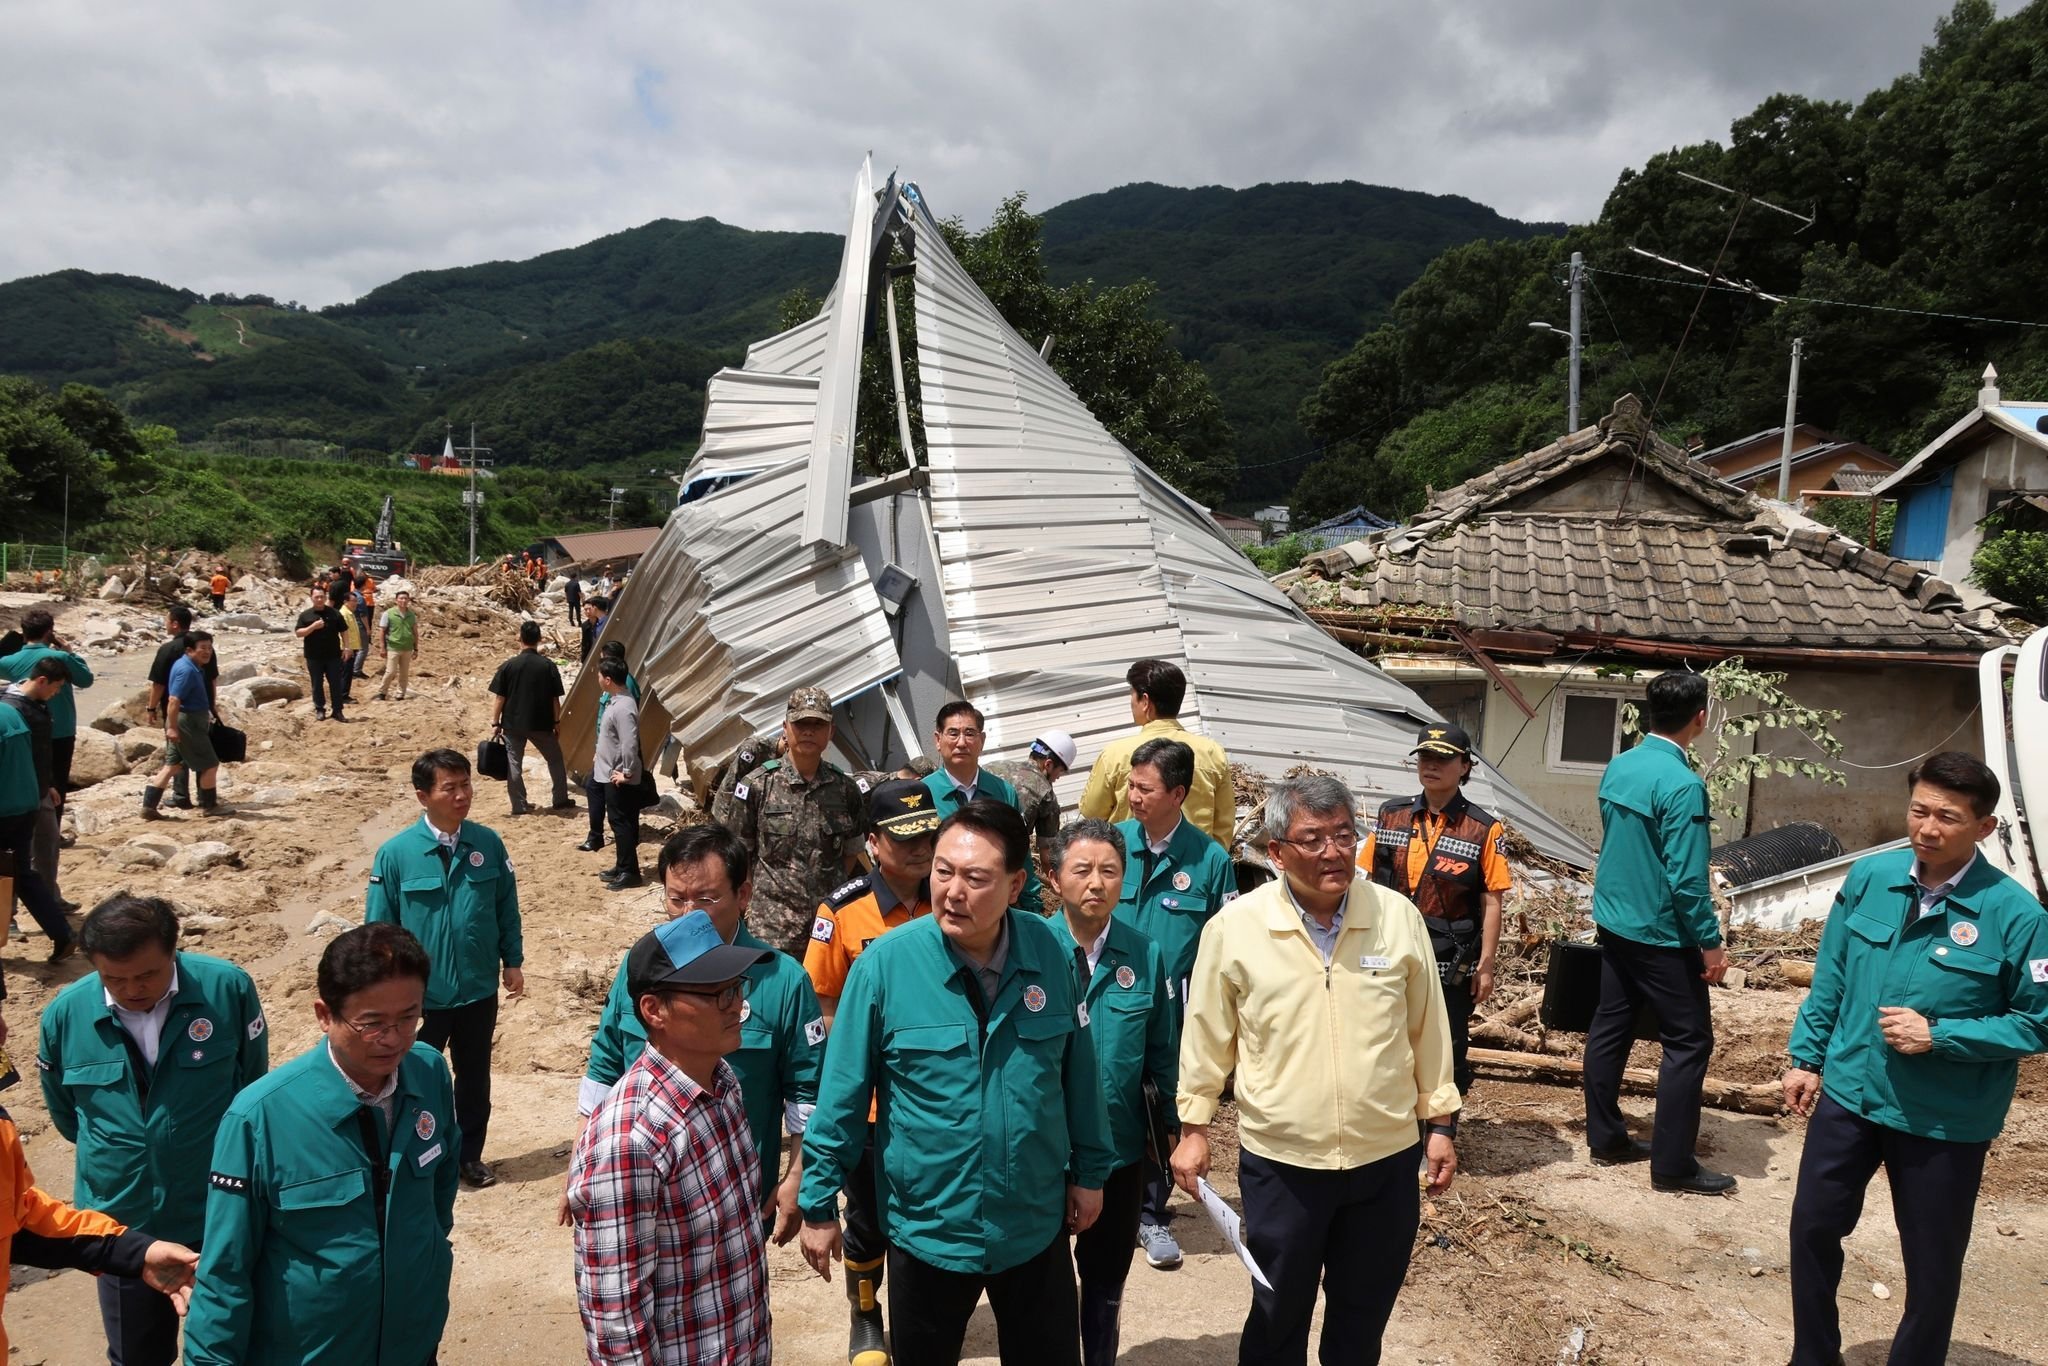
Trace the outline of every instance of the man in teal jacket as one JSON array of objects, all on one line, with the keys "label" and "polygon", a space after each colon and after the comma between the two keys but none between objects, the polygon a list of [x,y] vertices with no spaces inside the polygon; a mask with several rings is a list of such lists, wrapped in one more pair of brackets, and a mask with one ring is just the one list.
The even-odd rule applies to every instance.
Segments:
[{"label": "man in teal jacket", "polygon": [[1888,1358],[1896,1364],[1946,1361],[1983,1165],[2015,1093],[2019,1057],[2048,1051],[2048,910],[2019,884],[1978,855],[1977,843],[1996,833],[2000,783],[1985,763],[1952,751],[1927,759],[1909,778],[1908,829],[1912,848],[1872,855],[1853,864],[1826,922],[1811,987],[1792,1030],[1784,1086],[1788,1107],[1810,1116],[1792,1213],[1790,1266],[1794,1316],[1793,1366],[1840,1362],[1841,1339],[1836,1296],[1843,1265],[1842,1240],[1856,1227],[1870,1179],[1880,1165],[1886,1168],[1906,1272],[1907,1303]]},{"label": "man in teal jacket", "polygon": [[[1125,797],[1134,816],[1115,825],[1127,851],[1116,918],[1155,942],[1163,960],[1177,1030],[1203,928],[1237,893],[1235,868],[1225,847],[1182,815],[1196,773],[1193,747],[1173,738],[1155,737],[1142,742],[1130,755]],[[1181,1265],[1182,1252],[1168,1228],[1172,1182],[1155,1155],[1146,1155],[1143,1199],[1137,1237],[1150,1266],[1166,1270]]]},{"label": "man in teal jacket", "polygon": [[[75,690],[92,687],[95,678],[88,662],[55,634],[53,614],[41,608],[24,613],[20,628],[26,644],[16,652],[0,658],[0,675],[15,684],[28,679],[37,662],[49,657],[65,664],[68,680],[47,703],[51,721],[51,757],[54,770],[56,797],[42,804],[37,814],[37,837],[34,843],[35,870],[58,900],[63,901],[58,870],[61,816],[70,786],[78,726]],[[66,911],[77,908],[67,903]]]},{"label": "man in teal jacket", "polygon": [[[1600,1001],[1586,1039],[1583,1077],[1588,1139],[1596,1165],[1649,1160],[1653,1190],[1716,1195],[1733,1191],[1734,1178],[1701,1167],[1695,1154],[1702,1090],[1713,1042],[1708,985],[1720,981],[1727,967],[1707,873],[1711,831],[1706,786],[1690,765],[1686,748],[1706,730],[1709,685],[1702,675],[1673,669],[1647,684],[1643,714],[1650,734],[1608,765],[1598,792],[1604,830],[1592,903],[1603,960]],[[1662,1047],[1653,1138],[1648,1145],[1630,1137],[1619,1104],[1620,1084],[1633,1039],[1636,1014],[1646,1005],[1655,1013]]]},{"label": "man in teal jacket", "polygon": [[[765,1216],[774,1218],[773,1239],[779,1245],[787,1243],[798,1227],[799,1147],[787,1177],[777,1183],[783,1130],[800,1136],[813,1106],[826,1027],[808,975],[795,959],[778,952],[747,970],[748,996],[741,1006],[741,1045],[725,1058],[740,1080],[748,1125],[761,1161],[760,1197]],[[658,858],[657,878],[670,919],[702,909],[727,942],[749,949],[769,949],[745,928],[743,919],[752,889],[751,857],[742,842],[720,825],[687,826],[664,843]],[[635,1007],[623,958],[593,1039],[578,1102],[579,1129],[648,1045],[647,1030]]]},{"label": "man in teal jacket", "polygon": [[425,1366],[434,1361],[448,1315],[459,1130],[448,1067],[436,1050],[412,1042],[421,1025],[429,973],[427,956],[413,936],[395,925],[373,924],[344,931],[329,944],[318,965],[315,1014],[325,1040],[247,1088],[230,1104],[214,1143],[201,1263],[186,1325],[186,1366]]},{"label": "man in teal jacket", "polygon": [[1010,909],[1020,893],[1030,856],[1028,833],[1017,811],[995,802],[976,799],[948,818],[939,831],[931,883],[933,913],[884,933],[855,960],[840,1000],[805,1146],[801,1199],[805,1259],[826,1278],[841,1248],[836,1194],[864,1148],[870,1096],[876,1101],[875,1169],[889,1260],[889,1313],[896,1356],[904,1362],[957,1361],[967,1322],[984,1290],[991,1299],[1003,1360],[1078,1366],[1078,1317],[1066,1233],[1086,1231],[1100,1213],[1103,1185],[1114,1165],[1100,1080],[1074,961],[1043,916]]},{"label": "man in teal jacket", "polygon": [[1112,1366],[1118,1354],[1120,1309],[1144,1194],[1147,1150],[1164,1148],[1169,1127],[1164,1111],[1177,1093],[1179,1012],[1158,945],[1115,915],[1119,891],[1124,885],[1124,837],[1107,822],[1085,818],[1066,825],[1042,850],[1063,908],[1051,921],[1061,947],[1087,971],[1084,995],[1106,1106],[1115,1169],[1104,1185],[1102,1215],[1094,1226],[1075,1238],[1074,1254],[1080,1282],[1080,1317],[1083,1366]]},{"label": "man in teal jacket", "polygon": [[[64,989],[42,1012],[37,1060],[43,1094],[56,1129],[76,1147],[74,1198],[79,1204],[196,1249],[201,1247],[207,1192],[205,1175],[221,1118],[236,1095],[268,1070],[268,1034],[255,984],[244,970],[219,958],[177,950],[179,923],[169,902],[124,894],[103,902],[86,917],[79,933],[83,950],[97,970]],[[102,1275],[97,1287],[111,1361],[123,1366],[169,1366],[177,1360],[179,1320],[172,1303],[140,1277]]]},{"label": "man in teal jacket", "polygon": [[[1021,812],[1021,803],[1015,786],[979,763],[986,740],[985,719],[982,712],[966,701],[954,701],[942,707],[936,718],[933,742],[942,763],[922,780],[933,797],[935,809],[943,819],[978,797],[997,801]],[[1030,911],[1043,913],[1042,885],[1034,866],[1027,869],[1027,878],[1016,904]]]},{"label": "man in teal jacket", "polygon": [[32,848],[40,807],[46,796],[38,781],[33,733],[21,711],[11,706],[0,706],[0,849],[11,855],[17,891],[41,929],[53,939],[48,961],[55,963],[76,950],[76,938],[66,918],[63,903],[33,867]]},{"label": "man in teal jacket", "polygon": [[490,1186],[496,1178],[482,1160],[491,1106],[490,1064],[498,1016],[500,967],[504,988],[513,998],[524,994],[522,929],[514,870],[500,837],[485,826],[466,820],[474,795],[468,758],[449,748],[425,752],[413,764],[412,779],[422,819],[383,843],[372,861],[364,921],[400,923],[425,946],[432,967],[419,1041],[433,1049],[447,1048],[453,1063],[463,1145],[460,1160],[461,1180],[474,1187]]}]

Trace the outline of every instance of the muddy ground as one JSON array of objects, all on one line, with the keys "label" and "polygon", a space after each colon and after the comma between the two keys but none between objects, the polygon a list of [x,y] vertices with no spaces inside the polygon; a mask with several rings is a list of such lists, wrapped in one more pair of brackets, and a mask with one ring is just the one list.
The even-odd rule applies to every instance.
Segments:
[{"label": "muddy ground", "polygon": [[[1790,1346],[1786,1229],[1803,1128],[1799,1120],[1707,1112],[1702,1156],[1742,1179],[1738,1196],[1716,1201],[1651,1194],[1643,1169],[1597,1170],[1587,1164],[1577,1092],[1552,1086],[1482,1081],[1472,1097],[1454,1189],[1431,1205],[1387,1344],[1388,1363],[1779,1363]],[[231,716],[251,734],[252,762],[229,769],[222,785],[233,817],[145,824],[138,818],[140,775],[116,775],[74,796],[82,830],[64,862],[65,893],[88,906],[123,887],[163,894],[196,915],[191,947],[241,961],[256,975],[271,1015],[274,1059],[289,1057],[313,1042],[313,966],[335,918],[358,920],[368,861],[377,844],[417,815],[406,772],[417,751],[443,742],[470,751],[485,730],[489,673],[512,649],[512,619],[459,592],[429,593],[414,695],[404,703],[361,702],[349,726],[315,723],[304,700]],[[582,1361],[567,1232],[553,1225],[585,1050],[618,955],[659,914],[649,892],[607,893],[593,877],[610,855],[576,853],[581,813],[509,818],[503,785],[483,783],[473,815],[504,835],[522,882],[529,995],[502,1013],[489,1154],[501,1182],[458,1200],[452,1322],[440,1353],[445,1366]],[[1951,1361],[1979,1366],[2048,1362],[2048,1065],[2029,1063],[2011,1123],[1992,1151]],[[1233,1362],[1249,1282],[1211,1227],[1181,1199],[1175,1228],[1189,1256],[1173,1273],[1134,1266],[1126,1300],[1123,1360],[1141,1366]],[[12,1052],[30,1079],[0,1095],[21,1126],[31,1163],[48,1189],[69,1193],[71,1149],[49,1126],[28,1062],[41,1005],[84,967],[49,968],[26,915],[3,951]],[[106,1359],[90,1278],[17,1270],[6,1310],[18,1365],[82,1366]],[[1905,1297],[1903,1275],[1881,1178],[1851,1249],[1842,1300],[1851,1363],[1878,1363]],[[1737,1082],[1775,1078],[1799,993],[1762,971],[1748,988],[1714,993],[1720,1038],[1712,1073]],[[844,1362],[845,1298],[810,1273],[792,1248],[770,1250],[778,1360],[808,1366]],[[188,875],[118,865],[131,838],[161,835],[184,845],[219,839],[234,848],[236,863]],[[86,719],[142,683],[149,651],[89,651],[103,681],[79,700]],[[222,664],[275,660],[295,678],[296,643],[288,634],[222,633]],[[994,1362],[993,1325],[984,1306],[969,1333],[967,1360]],[[1221,1144],[1217,1188],[1235,1199],[1234,1146]],[[11,623],[28,599],[0,598],[0,626]],[[1647,1123],[1651,1101],[1635,1097],[1625,1105]],[[567,626],[554,608],[546,620],[566,643]],[[1636,1063],[1654,1065],[1655,1047],[1641,1045]],[[72,607],[70,624],[104,609]]]}]

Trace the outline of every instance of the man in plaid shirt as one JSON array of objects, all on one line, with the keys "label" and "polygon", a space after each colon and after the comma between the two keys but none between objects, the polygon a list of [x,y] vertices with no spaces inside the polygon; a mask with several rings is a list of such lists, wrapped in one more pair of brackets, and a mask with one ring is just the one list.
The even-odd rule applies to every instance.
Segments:
[{"label": "man in plaid shirt", "polygon": [[573,1158],[567,1191],[574,1230],[578,1300],[591,1362],[659,1366],[770,1362],[770,1315],[765,1258],[759,1224],[759,1163],[749,1131],[738,1080],[722,1056],[739,1045],[746,972],[769,953],[726,943],[707,913],[694,910],[643,935],[627,956],[627,979],[650,1045],[590,1118]]}]

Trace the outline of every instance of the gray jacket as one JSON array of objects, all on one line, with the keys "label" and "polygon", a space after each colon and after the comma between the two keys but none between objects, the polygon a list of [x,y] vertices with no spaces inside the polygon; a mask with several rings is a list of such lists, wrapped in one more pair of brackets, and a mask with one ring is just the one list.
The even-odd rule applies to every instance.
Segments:
[{"label": "gray jacket", "polygon": [[628,694],[622,692],[608,700],[599,722],[593,759],[592,774],[597,781],[609,782],[615,772],[623,772],[628,782],[638,782],[642,772],[637,705]]}]

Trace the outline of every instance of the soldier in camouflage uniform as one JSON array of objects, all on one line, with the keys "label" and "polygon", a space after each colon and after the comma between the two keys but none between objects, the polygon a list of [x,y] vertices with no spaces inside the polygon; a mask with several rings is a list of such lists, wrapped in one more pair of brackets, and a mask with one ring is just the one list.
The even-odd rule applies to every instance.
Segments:
[{"label": "soldier in camouflage uniform", "polygon": [[757,859],[748,929],[760,940],[801,960],[817,906],[858,867],[857,853],[866,829],[866,796],[855,779],[822,758],[832,739],[831,701],[821,688],[799,688],[789,698],[784,726],[784,754],[743,774],[730,773],[712,803],[712,819],[735,834]]},{"label": "soldier in camouflage uniform", "polygon": [[986,767],[1012,784],[1017,794],[1019,810],[1031,835],[1034,858],[1044,872],[1043,851],[1060,829],[1062,810],[1053,785],[1069,772],[1078,754],[1074,740],[1064,731],[1046,731],[1032,742],[1027,759],[992,761]]}]

